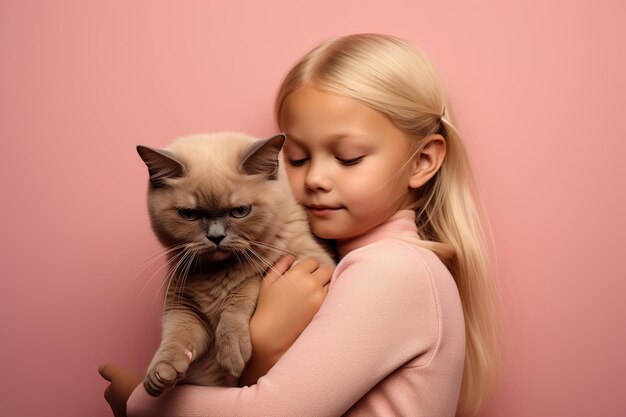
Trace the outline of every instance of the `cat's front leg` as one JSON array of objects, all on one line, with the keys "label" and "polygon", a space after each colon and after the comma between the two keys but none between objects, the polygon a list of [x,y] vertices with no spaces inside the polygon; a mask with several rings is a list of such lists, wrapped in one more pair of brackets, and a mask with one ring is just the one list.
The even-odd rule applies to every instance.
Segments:
[{"label": "cat's front leg", "polygon": [[167,389],[173,386],[184,377],[189,365],[193,360],[207,351],[210,341],[206,327],[198,316],[191,312],[183,310],[171,310],[165,312],[163,318],[163,327],[161,343],[149,367],[144,383],[145,390],[152,396],[157,396]]},{"label": "cat's front leg", "polygon": [[249,327],[250,319],[254,311],[260,287],[260,282],[256,281],[249,281],[241,286],[237,295],[231,298],[232,302],[223,310],[215,332],[217,355],[217,361],[221,367],[234,377],[239,378],[242,373],[246,363],[251,358],[252,348]]},{"label": "cat's front leg", "polygon": [[252,348],[249,330],[249,318],[240,312],[236,311],[224,311],[221,316],[216,332],[217,360],[220,366],[235,378],[239,378],[244,368],[246,363],[251,357]]}]

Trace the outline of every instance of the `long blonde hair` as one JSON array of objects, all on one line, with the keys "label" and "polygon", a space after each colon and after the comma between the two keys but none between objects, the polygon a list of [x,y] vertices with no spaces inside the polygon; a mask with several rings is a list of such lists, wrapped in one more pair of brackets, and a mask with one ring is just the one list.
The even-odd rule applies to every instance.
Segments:
[{"label": "long blonde hair", "polygon": [[501,358],[501,349],[498,317],[501,312],[501,303],[497,291],[495,252],[484,207],[475,183],[468,154],[453,123],[451,108],[436,70],[419,49],[407,42],[392,36],[376,34],[355,34],[326,41],[306,54],[286,76],[278,92],[275,104],[275,116],[279,127],[282,105],[287,95],[305,83],[311,83],[323,90],[355,99],[384,114],[400,129],[415,140],[415,145],[419,152],[427,135],[440,134],[446,139],[446,155],[439,170],[418,192],[415,204],[416,222],[423,245],[435,252],[454,276],[462,301],[466,330],[466,351],[463,377],[457,412],[457,416],[475,416],[483,409],[498,381]]}]

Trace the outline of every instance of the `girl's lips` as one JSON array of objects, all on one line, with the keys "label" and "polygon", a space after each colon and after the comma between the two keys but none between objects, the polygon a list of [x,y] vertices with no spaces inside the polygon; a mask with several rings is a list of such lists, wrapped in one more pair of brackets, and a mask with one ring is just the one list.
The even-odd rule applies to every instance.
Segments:
[{"label": "girl's lips", "polygon": [[336,212],[341,209],[340,207],[336,207],[316,206],[310,206],[306,207],[307,212],[313,215],[318,216],[327,216],[332,214]]}]

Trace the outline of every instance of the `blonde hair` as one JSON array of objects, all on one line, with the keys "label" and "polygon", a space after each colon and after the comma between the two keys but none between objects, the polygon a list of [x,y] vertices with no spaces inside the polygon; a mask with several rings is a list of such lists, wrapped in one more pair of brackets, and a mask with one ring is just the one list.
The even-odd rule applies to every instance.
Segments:
[{"label": "blonde hair", "polygon": [[463,377],[457,412],[457,416],[475,416],[483,409],[498,381],[501,359],[500,331],[498,319],[501,309],[496,280],[495,253],[486,215],[474,179],[468,154],[453,123],[451,111],[443,85],[435,69],[418,48],[407,42],[392,36],[376,34],[355,34],[326,41],[306,54],[288,73],[279,89],[275,104],[275,117],[280,127],[282,106],[287,95],[305,83],[310,83],[323,90],[355,99],[384,114],[400,129],[414,139],[418,152],[425,144],[424,138],[433,134],[441,134],[446,140],[446,155],[438,172],[418,190],[414,206],[418,231],[424,246],[436,253],[454,277],[462,300],[466,330],[466,351]]}]

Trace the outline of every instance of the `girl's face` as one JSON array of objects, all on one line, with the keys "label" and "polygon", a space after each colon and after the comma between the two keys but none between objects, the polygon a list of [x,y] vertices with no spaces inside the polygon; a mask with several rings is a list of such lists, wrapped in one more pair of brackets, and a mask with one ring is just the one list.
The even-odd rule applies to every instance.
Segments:
[{"label": "girl's face", "polygon": [[299,203],[306,208],[312,230],[319,237],[329,239],[346,239],[360,235],[389,218],[398,210],[406,207],[411,203],[409,182],[411,165],[407,163],[412,149],[410,139],[384,115],[354,99],[320,90],[311,85],[304,85],[288,95],[283,104],[281,119],[287,138],[284,146],[285,164],[291,187]]}]

